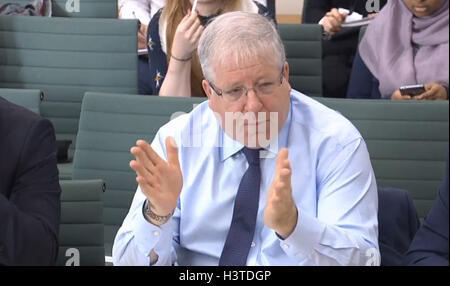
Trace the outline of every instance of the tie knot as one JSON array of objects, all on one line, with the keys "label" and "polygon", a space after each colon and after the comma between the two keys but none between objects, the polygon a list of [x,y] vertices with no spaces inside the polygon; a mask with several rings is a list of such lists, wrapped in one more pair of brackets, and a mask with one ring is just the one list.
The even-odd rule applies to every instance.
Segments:
[{"label": "tie knot", "polygon": [[250,165],[259,165],[260,161],[260,150],[262,149],[252,149],[245,147],[243,148],[243,152],[247,160]]}]

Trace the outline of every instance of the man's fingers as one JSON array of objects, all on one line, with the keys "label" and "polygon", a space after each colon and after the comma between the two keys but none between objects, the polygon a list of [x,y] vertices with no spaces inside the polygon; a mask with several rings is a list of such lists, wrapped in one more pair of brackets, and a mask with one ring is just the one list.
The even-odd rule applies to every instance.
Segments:
[{"label": "man's fingers", "polygon": [[281,167],[283,162],[288,159],[288,153],[289,153],[287,148],[282,148],[279,153],[277,157],[277,162],[276,160],[277,168],[277,172]]},{"label": "man's fingers", "polygon": [[291,169],[290,168],[288,157],[288,149],[286,148],[282,148],[279,153],[277,157],[275,174],[274,179],[275,180],[279,181],[280,179],[281,173],[283,169],[287,168]]},{"label": "man's fingers", "polygon": [[136,145],[142,149],[150,160],[153,165],[157,165],[163,162],[164,161],[153,149],[146,141],[142,140],[138,140],[136,144]]},{"label": "man's fingers", "polygon": [[282,148],[284,149],[281,149],[277,157],[276,168],[275,176],[274,178],[278,183],[281,182],[287,186],[288,187],[292,186],[291,185],[291,171],[292,173],[290,162],[288,158],[289,153],[287,148]]},{"label": "man's fingers", "polygon": [[141,188],[142,191],[148,192],[152,192],[154,187],[151,182],[146,179],[145,178],[141,176],[137,176],[136,178],[136,182],[138,183]]},{"label": "man's fingers", "polygon": [[282,168],[280,172],[280,178],[279,176],[280,181],[284,183],[288,187],[290,187],[291,183],[291,176],[292,172],[290,168]]},{"label": "man's fingers", "polygon": [[174,138],[169,136],[170,137],[167,137],[165,142],[168,161],[169,165],[178,167],[179,169],[180,167],[178,156],[178,150],[175,139]]},{"label": "man's fingers", "polygon": [[291,176],[292,172],[291,169],[284,168],[280,171],[278,179],[274,185],[273,191],[269,193],[269,197],[274,201],[278,201],[282,202],[283,201],[291,196]]},{"label": "man's fingers", "polygon": [[139,162],[134,160],[131,160],[129,166],[136,172],[138,176],[141,176],[145,178],[150,178],[151,176],[150,172]]},{"label": "man's fingers", "polygon": [[151,161],[147,154],[142,148],[138,146],[135,146],[130,149],[130,153],[134,155],[136,157],[136,161],[141,163],[146,169],[152,173],[153,173],[154,165]]}]

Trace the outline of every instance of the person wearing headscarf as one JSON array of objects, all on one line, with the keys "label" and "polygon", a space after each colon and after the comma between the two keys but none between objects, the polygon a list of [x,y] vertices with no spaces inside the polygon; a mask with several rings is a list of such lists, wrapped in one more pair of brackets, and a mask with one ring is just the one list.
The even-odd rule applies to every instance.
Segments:
[{"label": "person wearing headscarf", "polygon": [[[376,18],[369,26],[359,48],[359,52],[356,56],[347,95],[350,98],[379,98],[397,100],[443,100],[448,99],[449,69],[449,0],[403,0],[401,1],[389,1]],[[423,84],[426,91],[416,96],[401,94],[399,88],[402,86]]]}]

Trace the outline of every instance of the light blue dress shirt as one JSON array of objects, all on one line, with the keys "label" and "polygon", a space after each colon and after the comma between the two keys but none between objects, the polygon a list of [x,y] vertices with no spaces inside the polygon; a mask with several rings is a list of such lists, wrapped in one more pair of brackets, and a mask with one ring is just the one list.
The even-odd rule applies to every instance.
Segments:
[{"label": "light blue dress shirt", "polygon": [[[271,144],[268,149],[271,155],[261,159],[261,178],[259,208],[254,237],[247,260],[247,265],[358,265],[379,264],[377,207],[378,207],[377,187],[368,152],[364,141],[357,129],[343,116],[293,89],[289,115],[278,137],[278,144]],[[247,160],[241,150],[243,146],[224,134],[206,101],[195,108],[191,113],[183,115],[169,122],[160,129],[151,145],[166,160],[165,137],[172,136],[176,139],[183,178],[183,187],[173,219],[159,227],[148,222],[143,215],[144,195],[138,187],[128,214],[116,236],[113,248],[113,260],[115,265],[217,265],[225,242],[232,218],[234,200],[242,177],[248,166]],[[292,234],[284,240],[280,239],[275,232],[264,224],[264,210],[266,206],[267,193],[273,179],[276,163],[276,155],[282,147],[288,148],[292,171],[292,194],[298,210],[298,222]],[[157,255],[157,260],[150,263],[151,252]]]}]

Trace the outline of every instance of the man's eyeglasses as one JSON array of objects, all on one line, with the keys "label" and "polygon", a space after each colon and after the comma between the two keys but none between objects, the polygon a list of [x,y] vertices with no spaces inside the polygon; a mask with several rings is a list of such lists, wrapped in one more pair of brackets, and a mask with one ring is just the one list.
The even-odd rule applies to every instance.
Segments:
[{"label": "man's eyeglasses", "polygon": [[207,81],[213,90],[218,96],[222,96],[226,101],[231,102],[236,102],[240,100],[245,94],[246,97],[250,90],[253,90],[257,96],[263,96],[272,95],[275,91],[283,82],[284,75],[282,70],[279,79],[272,81],[266,81],[259,83],[255,85],[251,88],[247,88],[243,86],[223,90],[216,87],[211,81],[207,80]]}]

